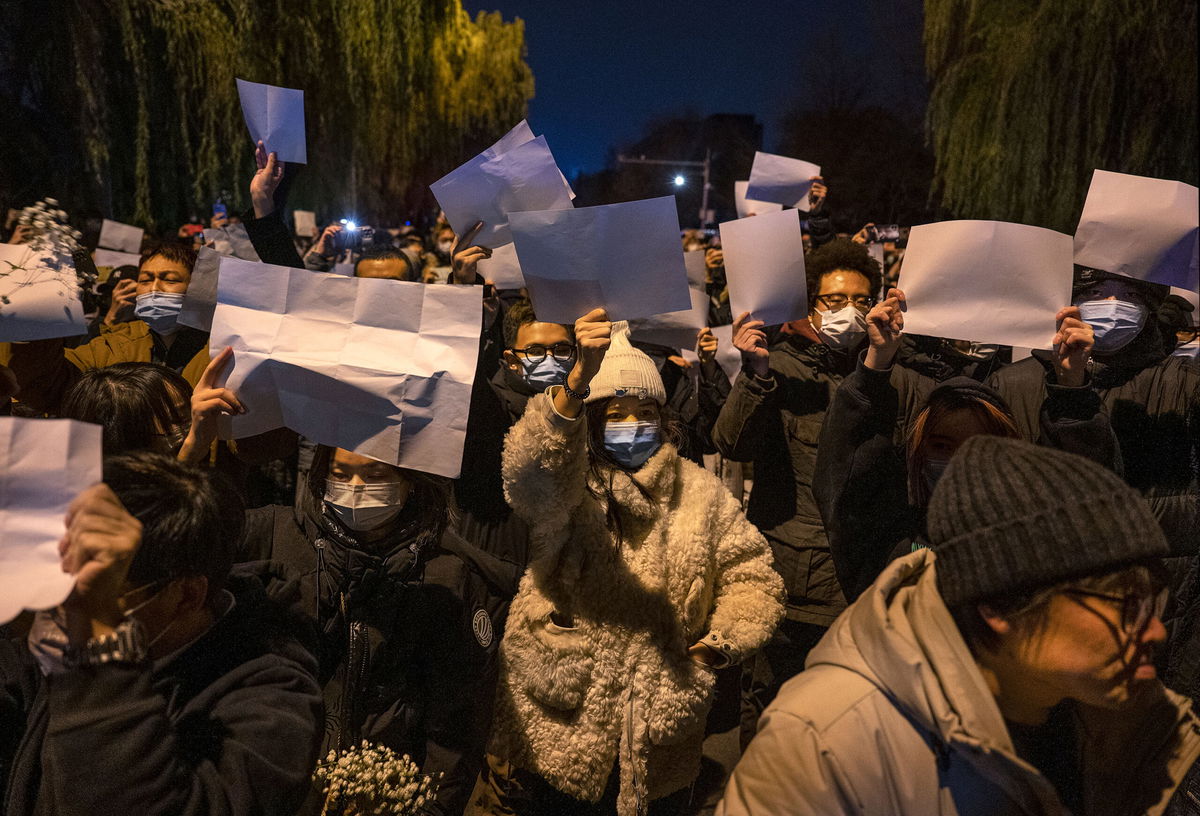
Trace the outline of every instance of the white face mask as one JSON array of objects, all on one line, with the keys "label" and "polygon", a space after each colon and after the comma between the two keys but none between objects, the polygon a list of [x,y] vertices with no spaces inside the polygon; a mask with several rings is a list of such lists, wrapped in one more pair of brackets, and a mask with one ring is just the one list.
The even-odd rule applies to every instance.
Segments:
[{"label": "white face mask", "polygon": [[1187,343],[1180,345],[1172,352],[1172,356],[1182,357],[1194,360],[1200,360],[1200,337]]},{"label": "white face mask", "polygon": [[1128,345],[1141,332],[1147,317],[1147,310],[1138,304],[1117,300],[1096,300],[1078,304],[1082,320],[1092,326],[1094,333],[1094,351],[1104,354],[1114,352]]},{"label": "white face mask", "polygon": [[867,326],[865,315],[853,304],[848,304],[839,310],[820,312],[821,326],[817,331],[827,345],[834,348],[851,348],[857,345],[866,334]]},{"label": "white face mask", "polygon": [[362,532],[377,529],[398,517],[404,506],[409,490],[409,483],[404,481],[379,483],[357,484],[327,480],[324,501],[340,522],[353,531]]}]

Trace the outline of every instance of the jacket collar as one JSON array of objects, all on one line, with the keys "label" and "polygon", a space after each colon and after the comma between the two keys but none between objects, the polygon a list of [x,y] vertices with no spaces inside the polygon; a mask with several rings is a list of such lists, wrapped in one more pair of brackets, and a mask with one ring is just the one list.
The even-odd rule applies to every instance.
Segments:
[{"label": "jacket collar", "polygon": [[[875,582],[835,623],[807,660],[806,668],[828,663],[850,669],[870,680],[914,721],[943,744],[959,746],[976,767],[1034,812],[1040,812],[1035,804],[1056,801],[1047,780],[1017,756],[1001,712],[936,587],[936,555],[923,548],[890,564]],[[1146,684],[1139,699],[1117,712],[1076,705],[1085,738],[1084,782],[1092,813],[1117,814],[1133,812],[1161,813],[1162,808],[1148,808],[1144,802],[1132,811],[1130,797],[1147,793],[1129,785],[1127,772],[1136,773],[1152,760],[1165,762],[1176,784],[1200,754],[1200,728],[1186,701],[1156,683]]]},{"label": "jacket collar", "polygon": [[[615,469],[609,471],[611,488],[614,497],[621,510],[643,521],[652,519],[659,511],[659,502],[673,490],[676,479],[677,450],[669,443],[664,442],[657,452],[636,471],[631,472]],[[592,480],[591,486],[595,492],[603,496],[603,486]]]}]

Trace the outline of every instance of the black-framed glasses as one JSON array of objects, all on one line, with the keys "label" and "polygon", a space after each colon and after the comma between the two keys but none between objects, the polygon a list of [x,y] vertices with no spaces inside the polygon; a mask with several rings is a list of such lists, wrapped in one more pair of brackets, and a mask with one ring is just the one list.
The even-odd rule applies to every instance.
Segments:
[{"label": "black-framed glasses", "polygon": [[861,310],[868,310],[875,305],[876,300],[873,296],[865,295],[848,296],[841,294],[824,294],[815,296],[816,300],[826,306],[829,310],[834,311],[844,308],[847,304],[852,302],[855,307]]},{"label": "black-framed glasses", "polygon": [[1127,633],[1141,633],[1154,617],[1162,618],[1168,600],[1169,590],[1165,588],[1152,595],[1132,594],[1120,596],[1081,589],[1071,588],[1063,590],[1064,594],[1081,597],[1089,597],[1103,600],[1117,607],[1121,613],[1121,629]]},{"label": "black-framed glasses", "polygon": [[1190,342],[1196,339],[1200,334],[1200,326],[1193,326],[1185,328],[1177,328],[1176,333],[1177,343],[1181,344]]},{"label": "black-framed glasses", "polygon": [[514,348],[512,351],[530,361],[535,363],[543,361],[548,353],[560,362],[567,362],[574,358],[576,351],[575,345],[568,343],[559,343],[550,347],[540,344],[532,344],[524,348]]}]

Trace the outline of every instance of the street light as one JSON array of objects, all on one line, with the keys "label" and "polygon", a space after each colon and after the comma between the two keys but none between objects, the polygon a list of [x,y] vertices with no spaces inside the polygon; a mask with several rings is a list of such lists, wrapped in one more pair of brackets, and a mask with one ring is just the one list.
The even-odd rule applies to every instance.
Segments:
[{"label": "street light", "polygon": [[674,178],[674,182],[675,186],[683,186],[685,182],[684,176],[680,175],[676,175]]},{"label": "street light", "polygon": [[[696,161],[661,159],[647,159],[644,155],[633,157],[618,155],[617,160],[619,164],[629,164],[662,165],[678,167],[691,167],[703,170],[703,179],[700,216],[700,223],[702,227],[708,215],[708,203],[711,186],[710,182],[711,164],[711,150],[706,150],[705,160],[701,161]],[[674,185],[678,187],[683,186],[686,180],[684,176],[678,174],[673,177]]]}]

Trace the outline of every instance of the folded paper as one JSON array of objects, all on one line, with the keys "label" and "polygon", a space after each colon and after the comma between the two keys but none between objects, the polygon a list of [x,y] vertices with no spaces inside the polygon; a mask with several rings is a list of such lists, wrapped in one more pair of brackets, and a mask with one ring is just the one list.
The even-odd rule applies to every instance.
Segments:
[{"label": "folded paper", "polygon": [[62,570],[58,546],[65,530],[65,516],[69,505],[81,491],[102,479],[101,426],[67,419],[33,419],[0,416],[0,625],[9,622],[24,609],[34,610],[47,609],[62,603],[71,591],[75,579]]},{"label": "folded paper", "polygon": [[304,106],[304,94],[303,90],[280,87],[237,79],[237,87],[243,115],[253,143],[262,141],[267,152],[274,152],[280,161],[303,164],[307,163]]},{"label": "folded paper", "polygon": [[243,224],[234,223],[222,228],[205,230],[205,239],[210,244],[199,249],[178,319],[178,323],[206,332],[210,330],[217,299],[220,260],[224,257],[231,257],[249,261],[260,261],[259,257]]},{"label": "folded paper", "polygon": [[537,137],[499,153],[491,148],[432,184],[431,189],[454,231],[462,236],[481,220],[484,225],[473,241],[478,245],[493,248],[510,243],[509,214],[513,212],[571,209],[571,197],[544,137]]},{"label": "folded paper", "polygon": [[808,312],[803,243],[798,210],[790,209],[740,219],[719,225],[732,312],[735,318],[746,311],[769,326],[805,318]]},{"label": "folded paper", "polygon": [[103,219],[98,242],[99,247],[134,254],[140,253],[144,232],[142,228],[107,219]]},{"label": "folded paper", "polygon": [[304,210],[293,210],[293,216],[295,235],[304,237],[315,238],[318,236],[318,231],[315,212]]},{"label": "folded paper", "polygon": [[748,198],[794,207],[805,212],[809,211],[808,195],[812,185],[811,179],[821,174],[820,166],[806,161],[768,153],[756,152],[745,194]]},{"label": "folded paper", "polygon": [[0,342],[34,340],[76,336],[87,333],[77,276],[71,256],[45,250],[36,252],[27,245],[0,244]]},{"label": "folded paper", "polygon": [[522,273],[539,320],[568,324],[595,308],[604,307],[612,320],[633,319],[690,309],[691,303],[674,196],[585,208],[511,213],[510,222]]},{"label": "folded paper", "polygon": [[285,426],[316,442],[350,450],[398,466],[453,478],[459,475],[480,336],[482,303],[480,287],[434,286],[392,280],[346,277],[226,258],[221,261],[218,295],[210,342],[214,353],[228,345],[234,348],[234,364],[226,382],[247,408],[247,413],[223,419],[222,436],[240,439]]},{"label": "folded paper", "polygon": [[1056,327],[1055,314],[1071,302],[1072,262],[1072,236],[1041,228],[1004,222],[965,220],[921,225],[911,229],[898,284],[908,299],[903,328],[906,333],[1036,349],[1050,349]]},{"label": "folded paper", "polygon": [[1198,285],[1198,253],[1200,249],[1200,201],[1197,187],[1180,182],[1095,170],[1074,239],[1074,263],[1084,266],[1104,270],[1110,273],[1195,291]]}]

